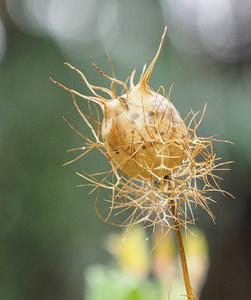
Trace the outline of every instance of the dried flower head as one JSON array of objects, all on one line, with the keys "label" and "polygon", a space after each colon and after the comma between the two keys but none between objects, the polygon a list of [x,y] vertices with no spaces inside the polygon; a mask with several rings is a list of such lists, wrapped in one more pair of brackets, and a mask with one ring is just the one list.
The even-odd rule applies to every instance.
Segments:
[{"label": "dried flower head", "polygon": [[[226,193],[219,186],[217,182],[218,177],[214,172],[221,170],[225,164],[214,154],[212,142],[217,141],[211,137],[198,137],[196,131],[202,120],[205,108],[198,122],[196,118],[197,114],[190,112],[183,121],[175,106],[170,102],[170,92],[167,96],[164,89],[161,85],[156,93],[148,85],[149,79],[160,52],[166,32],[166,27],[157,53],[148,68],[144,67],[138,84],[134,85],[133,81],[135,69],[129,78],[129,86],[115,77],[113,67],[111,62],[112,76],[106,75],[94,64],[99,73],[111,82],[110,89],[102,87],[91,85],[81,71],[67,63],[68,66],[79,74],[92,93],[92,96],[87,96],[66,87],[51,79],[55,83],[73,94],[85,99],[90,111],[90,115],[86,115],[81,111],[74,97],[74,104],[83,119],[92,132],[94,139],[83,136],[70,125],[86,142],[85,147],[70,150],[79,150],[83,151],[74,161],[86,154],[93,148],[98,148],[102,154],[107,157],[111,165],[111,171],[89,175],[85,173],[79,174],[89,182],[85,185],[93,186],[93,190],[102,187],[111,191],[111,197],[105,200],[109,203],[109,212],[103,218],[97,208],[98,215],[107,222],[114,224],[111,220],[113,216],[120,216],[120,223],[115,225],[131,227],[135,224],[144,222],[145,226],[158,225],[165,226],[169,229],[176,226],[176,220],[186,228],[188,223],[194,223],[193,208],[199,204],[214,219],[208,203],[214,201],[207,192],[216,191]],[[102,122],[97,107],[89,102],[97,103],[102,108],[103,116]],[[122,95],[116,95],[116,85],[120,85],[123,89]],[[99,92],[107,94],[108,99],[102,96]]]}]

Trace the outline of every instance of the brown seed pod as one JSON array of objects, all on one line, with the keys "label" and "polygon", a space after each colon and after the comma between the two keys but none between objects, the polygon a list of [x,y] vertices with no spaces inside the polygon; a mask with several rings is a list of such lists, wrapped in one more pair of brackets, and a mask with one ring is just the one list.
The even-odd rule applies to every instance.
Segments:
[{"label": "brown seed pod", "polygon": [[167,175],[170,175],[170,170],[181,163],[185,155],[181,140],[187,136],[187,129],[182,120],[178,112],[170,101],[165,97],[150,90],[149,86],[141,80],[135,87],[131,87],[127,94],[122,95],[119,99],[114,99],[106,104],[104,108],[104,119],[102,127],[102,136],[108,153],[112,162],[119,170],[128,175],[148,179],[156,176],[162,178]]},{"label": "brown seed pod", "polygon": [[[147,69],[144,67],[138,84],[134,85],[133,81],[135,69],[129,79],[129,86],[115,77],[111,62],[113,76],[111,77],[103,73],[98,67],[94,65],[101,75],[111,81],[110,89],[92,85],[87,80],[83,73],[69,64],[66,64],[78,73],[91,91],[93,95],[87,96],[66,87],[60,83],[50,79],[55,83],[75,95],[88,100],[90,116],[84,114],[80,109],[74,98],[74,103],[78,111],[93,134],[95,142],[77,132],[87,143],[87,147],[71,149],[85,151],[71,162],[81,157],[94,148],[98,148],[109,160],[113,169],[107,172],[88,175],[84,173],[79,175],[88,180],[90,186],[96,188],[103,187],[112,191],[111,198],[107,200],[109,213],[104,219],[98,212],[99,216],[107,222],[116,225],[108,220],[111,215],[122,215],[125,221],[121,221],[120,226],[130,226],[142,222],[149,222],[152,226],[157,224],[170,228],[176,226],[178,219],[179,224],[187,228],[187,224],[194,223],[193,207],[199,205],[209,213],[214,221],[214,217],[208,205],[213,199],[207,195],[208,192],[217,191],[225,194],[216,181],[219,177],[215,175],[213,171],[222,171],[225,163],[221,163],[214,153],[212,142],[217,140],[211,137],[198,137],[196,131],[204,115],[205,109],[199,121],[196,121],[196,114],[192,112],[185,118],[186,122],[191,116],[187,126],[177,110],[166,95],[162,86],[156,92],[151,89],[148,84],[150,76],[161,50],[166,32],[166,27],[158,50],[153,60]],[[97,104],[102,108],[103,119],[101,122],[97,107],[93,110],[89,101]],[[124,89],[124,93],[118,97],[116,93],[116,85],[120,85]],[[105,98],[98,93],[100,91],[108,95],[109,99]],[[173,226],[170,220],[175,221]]]}]

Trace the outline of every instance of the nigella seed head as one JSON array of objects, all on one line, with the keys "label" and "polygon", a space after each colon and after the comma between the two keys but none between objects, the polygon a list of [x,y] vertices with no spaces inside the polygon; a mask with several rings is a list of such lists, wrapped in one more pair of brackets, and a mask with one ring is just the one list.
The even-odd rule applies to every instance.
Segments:
[{"label": "nigella seed head", "polygon": [[[101,75],[108,79],[111,83],[110,89],[92,85],[87,80],[82,72],[68,64],[67,65],[79,73],[93,95],[87,96],[70,89],[51,79],[55,83],[74,94],[88,100],[90,112],[89,117],[80,110],[74,98],[74,103],[78,111],[93,134],[94,140],[82,136],[86,142],[85,152],[81,153],[74,161],[96,147],[110,160],[111,170],[105,173],[93,175],[78,174],[89,181],[94,190],[98,187],[102,187],[111,191],[111,198],[107,200],[110,209],[107,215],[103,218],[97,209],[99,216],[111,224],[110,217],[121,215],[120,226],[130,226],[142,222],[154,225],[158,224],[170,228],[174,226],[173,219],[179,219],[179,223],[185,227],[194,221],[193,210],[194,206],[199,205],[205,209],[214,220],[214,217],[209,207],[209,202],[213,201],[208,193],[214,191],[225,193],[218,185],[216,171],[221,170],[225,163],[221,163],[213,151],[213,138],[198,137],[196,131],[204,115],[204,110],[199,121],[195,120],[197,115],[190,112],[183,121],[178,111],[166,95],[163,86],[155,93],[148,85],[149,79],[162,47],[166,31],[166,27],[157,53],[148,68],[144,67],[138,84],[134,85],[133,81],[135,69],[129,78],[130,86],[115,77],[112,64],[111,64],[113,76],[111,77],[103,73],[98,67],[94,65]],[[95,103],[102,107],[103,117],[102,123],[97,107],[90,105],[90,101]],[[116,95],[116,85],[121,85],[125,93],[120,96]],[[98,94],[100,90],[108,95],[108,99]],[[175,215],[171,208],[171,207],[175,207]],[[162,90],[162,94],[158,93]]]}]

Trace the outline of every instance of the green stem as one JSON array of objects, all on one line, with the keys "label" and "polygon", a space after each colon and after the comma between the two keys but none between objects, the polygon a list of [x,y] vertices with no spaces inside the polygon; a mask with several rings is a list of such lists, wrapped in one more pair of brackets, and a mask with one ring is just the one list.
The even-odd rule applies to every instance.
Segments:
[{"label": "green stem", "polygon": [[198,299],[197,297],[194,297],[192,288],[189,275],[186,257],[183,241],[182,233],[181,231],[181,227],[177,214],[177,209],[175,205],[174,201],[172,201],[172,208],[171,206],[172,213],[174,217],[175,230],[176,234],[179,251],[182,268],[184,281],[186,289],[187,296],[189,300],[195,299],[199,300]]}]

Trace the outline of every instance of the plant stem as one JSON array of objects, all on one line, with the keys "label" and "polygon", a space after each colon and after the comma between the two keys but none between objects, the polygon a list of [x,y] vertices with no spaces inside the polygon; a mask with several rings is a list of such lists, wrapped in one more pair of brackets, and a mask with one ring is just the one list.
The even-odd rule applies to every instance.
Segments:
[{"label": "plant stem", "polygon": [[187,296],[189,300],[195,299],[199,299],[198,298],[193,296],[193,292],[190,280],[187,263],[185,251],[183,241],[180,222],[179,222],[177,214],[177,209],[175,205],[174,201],[172,201],[172,208],[171,206],[172,213],[174,217],[175,230],[176,234],[179,251],[182,268],[184,281],[186,289]]}]

